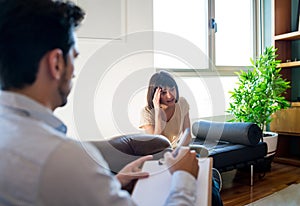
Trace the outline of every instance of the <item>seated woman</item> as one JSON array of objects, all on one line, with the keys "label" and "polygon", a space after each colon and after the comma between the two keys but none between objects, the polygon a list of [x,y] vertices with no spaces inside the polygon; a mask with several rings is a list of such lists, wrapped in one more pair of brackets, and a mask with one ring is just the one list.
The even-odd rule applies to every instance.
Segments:
[{"label": "seated woman", "polygon": [[[180,97],[177,84],[172,76],[168,72],[164,71],[160,71],[152,76],[149,83],[147,97],[147,104],[142,111],[141,118],[141,123],[139,127],[144,129],[146,133],[153,134],[159,134],[163,135],[167,137],[171,143],[173,148],[176,147],[179,140],[180,135],[186,128],[190,128],[189,109],[189,105],[184,97]],[[188,146],[190,142],[191,138],[191,134],[189,133],[188,137],[182,145]]]},{"label": "seated woman", "polygon": [[[150,78],[147,95],[147,105],[143,109],[141,115],[141,123],[139,127],[140,128],[144,129],[146,133],[151,134],[158,134],[163,135],[168,138],[171,143],[173,148],[176,148],[178,142],[181,134],[186,128],[190,128],[189,105],[185,98],[179,96],[179,92],[177,84],[171,74],[165,71],[159,71]],[[220,193],[222,182],[220,173],[213,167],[212,196],[212,206],[222,206],[223,204],[220,195]],[[188,146],[191,140],[191,134],[189,131],[188,137],[183,144],[184,146]]]}]

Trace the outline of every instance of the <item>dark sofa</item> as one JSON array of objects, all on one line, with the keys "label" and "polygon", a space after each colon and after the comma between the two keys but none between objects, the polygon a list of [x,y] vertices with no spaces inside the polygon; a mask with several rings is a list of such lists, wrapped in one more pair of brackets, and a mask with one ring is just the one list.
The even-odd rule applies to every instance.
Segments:
[{"label": "dark sofa", "polygon": [[[200,120],[193,123],[192,128],[192,132],[195,137],[191,145],[200,145],[204,146],[210,151],[208,156],[213,157],[213,167],[218,169],[221,172],[249,167],[251,168],[251,184],[253,184],[253,171],[255,167],[259,167],[263,164],[267,151],[267,144],[260,141],[262,133],[261,129],[256,124],[252,123],[223,122],[208,121]],[[256,169],[256,171],[260,171],[259,168]]]},{"label": "dark sofa", "polygon": [[[208,149],[208,156],[213,157],[213,167],[218,169],[221,172],[248,167],[252,167],[252,175],[253,173],[253,167],[259,167],[267,153],[267,144],[263,142],[260,142],[261,132],[260,128],[256,124],[250,123],[241,123],[219,122],[199,120],[192,124],[192,132],[195,138],[190,145],[191,147],[199,149],[200,155],[207,154],[206,150],[200,150],[203,146]],[[161,135],[137,134],[129,134],[117,136],[108,140],[92,142],[100,151],[108,163],[112,172],[116,173],[128,163],[142,156],[150,154],[154,156],[154,159],[160,159],[167,150],[171,150],[171,145],[168,139]],[[251,177],[251,185],[253,180]]]}]

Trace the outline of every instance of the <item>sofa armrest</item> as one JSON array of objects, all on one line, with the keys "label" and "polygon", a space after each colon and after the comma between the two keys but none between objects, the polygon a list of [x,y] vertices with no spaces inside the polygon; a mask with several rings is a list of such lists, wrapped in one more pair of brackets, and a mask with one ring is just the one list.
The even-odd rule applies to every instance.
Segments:
[{"label": "sofa armrest", "polygon": [[152,135],[142,133],[144,134],[133,134],[117,136],[112,138],[108,140],[96,141],[91,142],[101,153],[104,158],[107,162],[110,168],[113,173],[117,173],[126,165],[134,160],[135,160],[142,156],[149,155],[153,155],[154,159],[158,159],[161,158],[166,150],[171,150],[171,144],[167,138],[161,135]]}]

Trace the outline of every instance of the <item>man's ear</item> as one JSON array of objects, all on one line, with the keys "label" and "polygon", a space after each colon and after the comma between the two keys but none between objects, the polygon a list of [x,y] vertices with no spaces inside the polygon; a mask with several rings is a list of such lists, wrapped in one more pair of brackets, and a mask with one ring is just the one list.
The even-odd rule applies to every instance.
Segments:
[{"label": "man's ear", "polygon": [[64,70],[65,62],[64,63],[63,53],[61,49],[53,49],[55,50],[51,50],[48,55],[48,59],[49,71],[51,75],[54,79],[58,80],[60,79],[62,74]]}]

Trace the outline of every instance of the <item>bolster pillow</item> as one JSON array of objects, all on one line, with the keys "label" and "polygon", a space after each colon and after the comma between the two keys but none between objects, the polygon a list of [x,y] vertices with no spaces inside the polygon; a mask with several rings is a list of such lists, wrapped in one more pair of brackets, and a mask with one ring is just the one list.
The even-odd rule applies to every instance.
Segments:
[{"label": "bolster pillow", "polygon": [[200,139],[211,140],[221,140],[237,144],[250,145],[254,145],[258,144],[262,136],[262,131],[257,124],[253,123],[245,122],[219,122],[209,121],[199,120],[201,121],[194,122],[192,126],[192,132],[195,137]]}]

